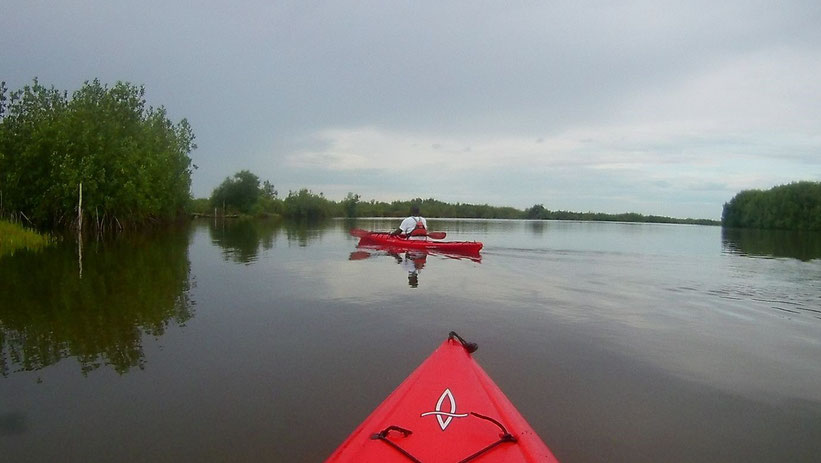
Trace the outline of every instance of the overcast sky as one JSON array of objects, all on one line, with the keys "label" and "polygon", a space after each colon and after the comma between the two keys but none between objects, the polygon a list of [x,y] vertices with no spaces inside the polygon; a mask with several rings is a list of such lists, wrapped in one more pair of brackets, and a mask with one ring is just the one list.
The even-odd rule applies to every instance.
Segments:
[{"label": "overcast sky", "polygon": [[14,91],[37,77],[44,84],[71,91],[95,77],[110,85],[119,80],[145,86],[150,105],[164,105],[174,121],[187,117],[195,132],[193,194],[206,197],[226,177],[245,168],[274,183],[281,195],[304,186],[336,200],[353,191],[367,201],[424,198],[525,208],[541,202],[549,209],[656,214],[678,217],[720,218],[722,205],[740,190],[773,186],[799,180],[821,181],[821,2],[695,1],[680,2],[542,1],[368,1],[346,2],[298,1],[60,1],[4,0],[0,13],[0,78]]}]

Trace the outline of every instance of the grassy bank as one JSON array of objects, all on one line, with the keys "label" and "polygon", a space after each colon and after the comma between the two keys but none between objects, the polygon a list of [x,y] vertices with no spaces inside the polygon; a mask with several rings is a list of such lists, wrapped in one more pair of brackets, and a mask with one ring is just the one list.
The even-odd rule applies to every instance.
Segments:
[{"label": "grassy bank", "polygon": [[44,235],[34,231],[26,229],[19,225],[2,220],[0,220],[0,257],[9,254],[13,254],[16,250],[21,249],[38,250],[54,241],[50,236]]}]

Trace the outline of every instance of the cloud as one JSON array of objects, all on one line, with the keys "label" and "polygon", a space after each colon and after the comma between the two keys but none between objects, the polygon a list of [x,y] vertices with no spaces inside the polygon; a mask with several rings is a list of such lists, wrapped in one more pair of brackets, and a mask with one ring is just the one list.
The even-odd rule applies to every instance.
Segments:
[{"label": "cloud", "polygon": [[517,4],[365,1],[354,4],[248,1],[240,8],[203,0],[194,6],[148,0],[137,7],[96,0],[51,4],[11,0],[0,17],[0,40],[16,45],[0,50],[7,86],[15,90],[38,75],[42,82],[70,90],[97,76],[108,83],[121,79],[146,85],[150,103],[166,105],[173,119],[188,118],[196,132],[194,195],[205,196],[226,176],[247,168],[276,183],[282,192],[306,186],[329,193],[353,191],[387,200],[415,196],[522,206],[538,202],[582,210],[636,210],[640,212],[712,216],[734,191],[800,179],[821,180],[821,84],[816,76],[821,75],[821,3],[816,1],[758,2],[674,2],[640,1],[592,4],[568,1]]},{"label": "cloud", "polygon": [[[713,55],[694,66],[683,67],[680,75],[670,74],[638,90],[619,94],[620,98],[599,100],[606,108],[591,109],[596,117],[574,118],[548,128],[531,123],[512,127],[503,120],[508,114],[497,113],[495,128],[491,117],[478,126],[455,127],[450,125],[437,129],[374,124],[316,129],[308,138],[315,142],[311,148],[292,150],[285,162],[294,169],[335,172],[375,171],[398,177],[415,173],[431,191],[462,197],[457,190],[476,188],[475,199],[520,206],[547,196],[572,208],[617,211],[639,204],[641,212],[716,217],[723,202],[742,189],[767,187],[800,179],[821,178],[821,106],[821,87],[816,81],[821,72],[821,53],[814,47],[785,45],[784,39],[769,44],[742,50],[718,58]],[[506,194],[492,194],[482,185],[492,185]],[[520,116],[533,113],[524,108]],[[683,204],[676,214],[676,203]]]}]

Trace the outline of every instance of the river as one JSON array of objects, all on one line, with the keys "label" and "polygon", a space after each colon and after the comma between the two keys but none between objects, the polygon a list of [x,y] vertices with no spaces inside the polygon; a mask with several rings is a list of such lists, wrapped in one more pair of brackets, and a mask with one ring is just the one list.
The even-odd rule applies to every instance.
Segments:
[{"label": "river", "polygon": [[448,232],[448,239],[484,241],[480,259],[358,249],[349,228],[390,229],[397,221],[362,219],[303,224],[260,221],[199,221],[174,230],[86,241],[81,249],[69,240],[36,254],[23,252],[0,259],[0,453],[2,461],[124,462],[321,461],[453,330],[480,346],[475,356],[562,462],[818,461],[821,450],[821,235],[809,233],[724,231],[719,227],[653,224],[539,221],[429,220],[430,228]]}]

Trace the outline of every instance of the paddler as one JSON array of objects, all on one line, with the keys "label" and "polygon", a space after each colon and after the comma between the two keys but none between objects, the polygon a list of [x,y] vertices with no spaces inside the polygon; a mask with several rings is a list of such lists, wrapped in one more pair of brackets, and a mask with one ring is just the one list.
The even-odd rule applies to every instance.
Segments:
[{"label": "paddler", "polygon": [[420,211],[419,206],[415,205],[411,207],[411,215],[403,220],[398,228],[390,233],[393,235],[403,235],[409,239],[420,240],[427,240],[428,236],[426,219],[420,215]]}]

